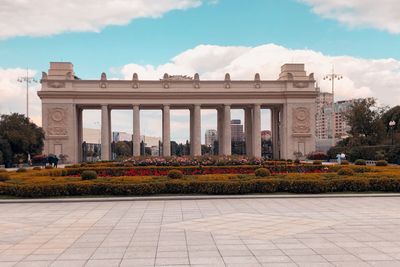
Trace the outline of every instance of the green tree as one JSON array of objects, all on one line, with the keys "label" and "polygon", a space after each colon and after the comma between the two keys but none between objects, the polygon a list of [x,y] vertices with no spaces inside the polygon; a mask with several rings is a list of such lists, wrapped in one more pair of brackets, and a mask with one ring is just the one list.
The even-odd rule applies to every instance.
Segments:
[{"label": "green tree", "polygon": [[371,98],[366,98],[357,100],[353,103],[349,110],[345,115],[345,117],[351,129],[349,132],[350,136],[349,140],[349,144],[353,146],[358,145],[376,145],[380,143],[384,137],[384,127],[383,123],[381,119],[384,109],[378,107],[375,99]]},{"label": "green tree", "polygon": [[8,165],[12,163],[13,154],[11,148],[11,147],[8,141],[4,139],[0,136],[0,151],[1,155],[0,164],[3,165],[3,164]]},{"label": "green tree", "polygon": [[13,159],[17,155],[26,155],[29,153],[33,155],[42,153],[44,143],[43,141],[45,136],[43,130],[23,115],[17,113],[13,113],[9,115],[0,115],[0,138],[4,140],[9,144]]},{"label": "green tree", "polygon": [[123,157],[130,156],[132,155],[131,148],[129,145],[129,142],[121,141],[117,142],[116,141],[115,148],[115,152],[117,156],[121,156]]},{"label": "green tree", "polygon": [[393,120],[394,122],[395,120],[396,124],[394,128],[395,131],[400,129],[400,105],[398,105],[386,111],[382,116],[382,121],[387,131],[392,130],[390,129],[389,128],[389,122]]}]

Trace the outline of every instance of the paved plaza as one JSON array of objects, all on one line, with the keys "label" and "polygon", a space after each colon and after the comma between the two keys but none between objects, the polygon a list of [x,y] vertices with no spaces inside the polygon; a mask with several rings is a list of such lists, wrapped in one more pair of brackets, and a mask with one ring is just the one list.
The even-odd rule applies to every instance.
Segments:
[{"label": "paved plaza", "polygon": [[0,266],[140,266],[353,266],[400,266],[400,197],[373,197],[347,198],[227,199],[122,201],[110,202],[50,203],[18,203],[0,204]]}]

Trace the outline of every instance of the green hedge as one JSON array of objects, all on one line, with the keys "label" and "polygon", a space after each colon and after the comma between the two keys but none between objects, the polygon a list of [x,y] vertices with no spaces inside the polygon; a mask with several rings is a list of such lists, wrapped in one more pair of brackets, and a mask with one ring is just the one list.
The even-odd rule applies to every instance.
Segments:
[{"label": "green hedge", "polygon": [[[52,171],[47,174],[53,176],[80,176],[81,173],[86,170],[96,171],[99,176],[161,176],[166,176],[170,170],[180,170],[185,175],[219,174],[227,174],[231,173],[238,174],[245,174],[254,173],[256,169],[263,167],[267,168],[272,173],[301,173],[324,172],[335,171],[334,168],[321,165],[304,164],[296,165],[292,164],[290,165],[259,166],[257,165],[227,166],[187,166],[179,167],[171,166],[129,167],[98,167],[96,168],[88,166],[76,168],[69,168],[60,170],[60,169]],[[46,176],[46,172],[41,174]]]},{"label": "green hedge", "polygon": [[210,194],[214,195],[233,194],[266,193],[296,193],[309,194],[335,192],[365,192],[369,191],[390,192],[400,192],[400,179],[396,178],[372,178],[368,179],[355,177],[344,177],[335,179],[314,179],[294,180],[270,178],[238,181],[201,181],[173,180],[165,182],[126,184],[119,183],[109,184],[98,182],[73,182],[65,184],[44,184],[26,185],[10,184],[4,183],[0,185],[0,195],[22,197],[46,197],[69,196],[98,195],[133,196],[139,196],[157,194]]}]

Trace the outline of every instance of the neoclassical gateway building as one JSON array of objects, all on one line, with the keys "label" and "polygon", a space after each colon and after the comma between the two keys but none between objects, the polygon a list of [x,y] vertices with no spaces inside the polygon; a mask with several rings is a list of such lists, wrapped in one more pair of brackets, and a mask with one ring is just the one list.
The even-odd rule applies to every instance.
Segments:
[{"label": "neoclassical gateway building", "polygon": [[149,109],[162,109],[162,154],[168,157],[171,153],[170,138],[171,134],[170,117],[170,109],[190,109],[190,151],[193,156],[201,155],[201,109],[217,109],[218,125],[219,154],[224,155],[231,155],[231,109],[243,109],[245,116],[246,155],[261,157],[261,122],[260,109],[271,109],[272,144],[273,158],[293,159],[298,155],[304,155],[315,150],[315,114],[317,93],[313,74],[307,75],[303,64],[286,64],[281,67],[281,72],[277,80],[262,80],[258,73],[252,80],[232,80],[228,73],[223,80],[201,80],[197,73],[193,77],[164,75],[160,80],[141,80],[137,73],[132,73],[132,80],[108,80],[106,74],[102,73],[99,80],[82,80],[76,77],[71,63],[63,62],[51,62],[48,73],[43,72],[41,81],[42,87],[38,94],[42,102],[42,118],[43,128],[46,134],[45,145],[45,153],[62,154],[67,155],[70,162],[80,162],[82,158],[83,129],[82,124],[82,111],[86,109],[101,109],[101,160],[109,160],[111,155],[111,109],[130,109],[133,113],[133,125],[133,156],[140,156],[140,110]]}]

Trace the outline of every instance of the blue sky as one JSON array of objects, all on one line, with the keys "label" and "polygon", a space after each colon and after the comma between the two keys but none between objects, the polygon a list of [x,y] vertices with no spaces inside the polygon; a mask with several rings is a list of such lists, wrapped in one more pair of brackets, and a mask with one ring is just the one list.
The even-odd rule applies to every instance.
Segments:
[{"label": "blue sky", "polygon": [[[226,50],[228,55],[242,47],[246,48],[229,61],[221,58],[227,67],[204,67],[204,77],[222,77],[224,71],[235,70],[241,67],[246,71],[236,73],[236,77],[256,71],[263,73],[263,69],[247,67],[252,64],[250,54],[258,53],[263,62],[254,62],[256,67],[272,65],[275,71],[265,70],[264,78],[272,78],[282,61],[306,61],[319,78],[335,64],[337,70],[347,78],[338,89],[338,98],[369,96],[380,97],[383,104],[394,105],[400,102],[400,93],[396,83],[400,81],[400,5],[397,0],[386,0],[378,2],[371,0],[348,0],[345,7],[341,0],[253,0],[249,1],[235,0],[170,0],[166,1],[120,0],[119,7],[109,7],[114,3],[107,0],[100,4],[90,0],[81,5],[80,1],[74,0],[65,1],[35,0],[36,5],[29,7],[27,3],[3,0],[0,10],[0,85],[1,92],[5,97],[0,102],[0,112],[23,112],[23,105],[12,102],[12,87],[21,90],[21,85],[15,83],[15,77],[27,66],[37,73],[47,70],[49,61],[69,61],[74,63],[76,74],[82,78],[98,78],[103,71],[109,72],[109,77],[122,78],[131,76],[128,71],[148,72],[154,78],[165,70],[177,71],[198,71],[199,62],[207,62],[206,50]],[[40,122],[40,103],[33,93],[32,114]],[[64,14],[69,9],[65,2],[76,5],[76,9]],[[376,11],[375,17],[366,11],[366,6]],[[322,90],[329,90],[329,85],[321,81]],[[183,63],[188,58],[193,58],[193,64]],[[268,128],[268,120],[264,121],[263,128]],[[181,119],[177,116],[176,120],[186,122],[187,118]],[[214,115],[210,115],[209,121],[215,121]],[[148,134],[157,134],[154,128]],[[119,129],[125,129],[122,125],[115,125]],[[200,47],[200,45],[212,45],[212,47]],[[243,65],[237,65],[238,58]],[[384,17],[375,18],[384,13]],[[186,137],[176,136],[180,140]]]},{"label": "blue sky", "polygon": [[143,18],[135,20],[124,26],[109,26],[98,33],[65,33],[57,35],[40,37],[18,37],[0,41],[0,50],[1,66],[9,68],[28,66],[35,69],[47,70],[49,61],[70,61],[74,63],[77,73],[83,77],[97,77],[102,71],[131,62],[156,65],[164,63],[177,54],[200,44],[210,44],[226,46],[255,46],[267,43],[273,43],[295,49],[310,49],[330,55],[347,55],[366,58],[400,58],[400,36],[366,27],[351,28],[336,21],[323,18],[313,13],[309,6],[294,0],[254,0],[250,1],[234,0],[220,0],[215,4],[206,3],[199,7],[185,10],[176,10],[165,14],[160,18]]}]

